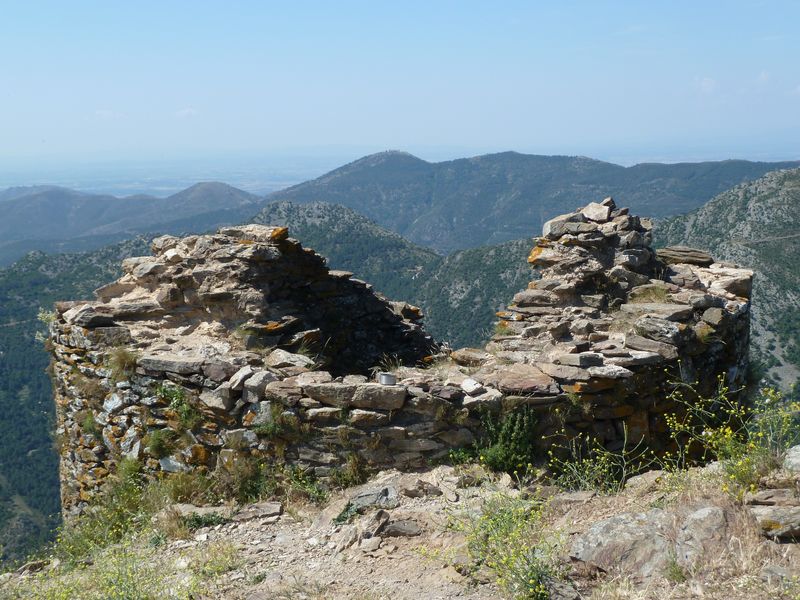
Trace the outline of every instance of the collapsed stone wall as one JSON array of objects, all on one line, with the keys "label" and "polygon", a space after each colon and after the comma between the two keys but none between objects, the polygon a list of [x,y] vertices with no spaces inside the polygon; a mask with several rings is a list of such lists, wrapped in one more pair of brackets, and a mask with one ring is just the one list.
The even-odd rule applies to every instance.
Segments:
[{"label": "collapsed stone wall", "polygon": [[[323,258],[288,237],[288,229],[249,225],[221,229],[217,235],[156,238],[152,244],[153,256],[125,259],[122,278],[97,290],[94,302],[61,302],[56,305],[57,318],[51,327],[59,437],[62,441],[61,464],[62,498],[64,510],[79,509],[97,492],[122,455],[142,460],[150,472],[216,468],[217,459],[251,453],[278,454],[299,460],[315,445],[323,446],[325,436],[344,439],[346,435],[328,424],[337,422],[331,411],[302,391],[301,385],[322,385],[346,373],[362,408],[395,409],[400,388],[384,388],[378,399],[363,374],[386,357],[413,364],[431,354],[436,346],[420,326],[421,311],[405,303],[388,301],[347,272],[328,270]],[[253,431],[279,419],[288,430],[301,413],[304,423],[324,424],[310,448],[285,448],[281,440],[261,438]],[[169,431],[174,451],[164,456],[152,449],[154,432]],[[382,423],[386,415],[353,410],[350,421]],[[313,455],[327,465],[335,462],[333,455]],[[187,413],[194,423],[186,427]],[[278,395],[283,403],[270,402]]]},{"label": "collapsed stone wall", "polygon": [[[322,258],[288,237],[287,229],[251,225],[221,229],[217,235],[157,238],[153,243],[154,256],[125,260],[123,278],[96,291],[97,301],[59,303],[51,332],[61,458],[62,505],[66,516],[82,511],[123,457],[139,459],[148,473],[230,469],[246,457],[297,465],[325,478],[352,460],[371,468],[415,468],[445,457],[450,449],[469,445],[481,432],[481,414],[514,410],[523,405],[538,410],[541,444],[566,423],[569,434],[588,433],[612,448],[641,439],[658,448],[670,443],[663,420],[671,376],[712,386],[723,372],[733,386],[742,381],[746,370],[751,272],[716,263],[705,253],[684,248],[651,251],[649,225],[608,200],[548,221],[528,260],[542,272],[501,314],[497,332],[485,350],[460,349],[431,368],[412,366],[397,369],[398,385],[382,385],[368,380],[366,373],[386,357],[416,366],[438,349],[421,328],[419,308],[387,301],[348,273],[327,270]],[[558,420],[552,408],[565,407]]]},{"label": "collapsed stone wall", "polygon": [[566,434],[586,433],[613,449],[645,440],[656,450],[672,447],[664,413],[681,410],[669,396],[677,382],[688,383],[704,396],[716,392],[720,375],[732,391],[743,388],[747,378],[752,271],[716,261],[704,251],[681,247],[652,250],[651,221],[632,215],[609,198],[544,223],[543,236],[537,239],[528,259],[539,275],[525,290],[517,294],[506,311],[499,313],[501,327],[487,347],[496,360],[512,362],[513,367],[486,365],[484,378],[502,381],[506,374],[524,373],[524,385],[515,390],[528,396],[524,403],[540,407],[551,418],[553,407],[561,407],[567,421]]}]

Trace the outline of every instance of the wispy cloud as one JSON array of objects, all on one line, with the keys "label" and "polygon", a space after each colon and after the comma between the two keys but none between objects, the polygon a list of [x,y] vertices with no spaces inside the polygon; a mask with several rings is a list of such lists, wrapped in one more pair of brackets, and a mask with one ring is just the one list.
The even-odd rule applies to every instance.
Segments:
[{"label": "wispy cloud", "polygon": [[187,107],[188,108],[179,109],[174,113],[176,118],[183,119],[193,118],[201,114],[197,110],[193,108]]},{"label": "wispy cloud", "polygon": [[718,88],[718,84],[717,80],[707,76],[703,77],[699,77],[695,78],[695,83],[697,87],[701,94],[705,95],[709,95],[714,93]]},{"label": "wispy cloud", "polygon": [[800,96],[800,84],[796,85],[792,91],[792,93],[793,95]]},{"label": "wispy cloud", "polygon": [[771,78],[771,74],[766,70],[762,70],[756,78],[756,84],[760,86],[764,86],[764,85],[768,84]]}]

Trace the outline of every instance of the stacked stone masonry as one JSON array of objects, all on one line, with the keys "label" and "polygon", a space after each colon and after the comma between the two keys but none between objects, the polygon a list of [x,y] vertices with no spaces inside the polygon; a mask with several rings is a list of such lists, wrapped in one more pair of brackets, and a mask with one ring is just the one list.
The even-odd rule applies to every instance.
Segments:
[{"label": "stacked stone masonry", "polygon": [[[747,365],[751,271],[717,263],[703,252],[686,248],[650,249],[650,224],[605,200],[547,222],[528,260],[540,274],[499,316],[497,333],[485,349],[461,349],[422,368],[439,349],[422,328],[419,308],[387,300],[347,273],[328,270],[322,258],[289,237],[286,228],[251,225],[221,229],[217,235],[156,238],[152,257],[126,259],[122,278],[96,291],[96,302],[59,302],[51,332],[61,460],[62,503],[66,517],[81,512],[124,456],[139,459],[149,473],[229,469],[245,458],[296,465],[324,478],[354,459],[370,468],[417,468],[446,457],[451,449],[471,444],[481,433],[481,414],[529,406],[538,412],[541,445],[566,424],[568,434],[587,433],[612,448],[644,439],[656,449],[670,444],[663,415],[674,407],[666,400],[673,377],[712,388],[722,373],[733,387],[742,383]],[[400,383],[387,386],[368,380],[370,371],[388,359],[412,366],[395,369]]]}]

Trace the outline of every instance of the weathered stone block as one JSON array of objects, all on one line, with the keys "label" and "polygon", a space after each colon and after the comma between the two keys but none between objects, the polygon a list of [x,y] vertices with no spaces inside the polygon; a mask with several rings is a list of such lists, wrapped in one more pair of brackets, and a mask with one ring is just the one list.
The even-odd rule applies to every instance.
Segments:
[{"label": "weathered stone block", "polygon": [[307,396],[324,404],[337,407],[348,407],[352,402],[357,386],[347,384],[331,382],[331,383],[310,384],[303,387],[303,391]]},{"label": "weathered stone block", "polygon": [[402,407],[406,398],[406,390],[405,386],[393,385],[395,386],[387,386],[379,384],[368,383],[357,386],[354,394],[352,397],[352,405],[356,407],[361,408],[384,410],[396,410]]}]

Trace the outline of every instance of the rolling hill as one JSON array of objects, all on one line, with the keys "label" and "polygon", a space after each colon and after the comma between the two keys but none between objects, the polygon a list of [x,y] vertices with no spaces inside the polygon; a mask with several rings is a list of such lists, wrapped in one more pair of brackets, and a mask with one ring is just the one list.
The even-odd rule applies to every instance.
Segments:
[{"label": "rolling hill", "polygon": [[60,187],[40,186],[25,188],[10,188],[0,193],[0,207],[4,213],[0,223],[0,265],[5,265],[33,250],[56,252],[83,251],[101,247],[146,232],[184,233],[243,221],[253,214],[263,202],[261,198],[222,183],[208,182],[198,184],[166,198],[157,198],[143,195],[118,198],[113,196],[89,194]]}]

